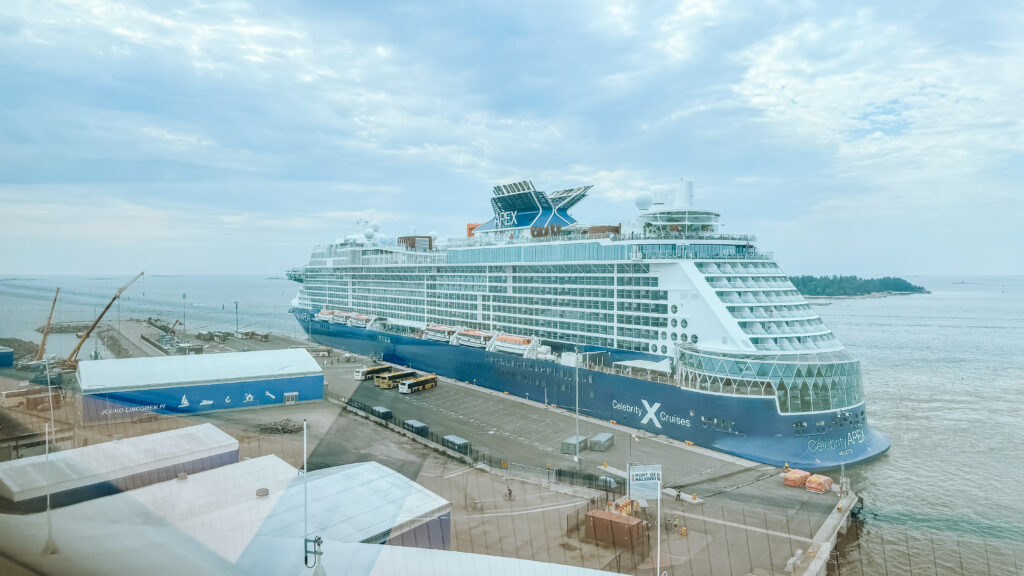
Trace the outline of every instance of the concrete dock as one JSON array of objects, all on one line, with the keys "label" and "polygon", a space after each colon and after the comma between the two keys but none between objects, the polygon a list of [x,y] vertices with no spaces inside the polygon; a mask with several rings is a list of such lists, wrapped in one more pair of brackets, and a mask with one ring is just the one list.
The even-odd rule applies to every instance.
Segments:
[{"label": "concrete dock", "polygon": [[[67,448],[211,421],[239,440],[241,458],[274,453],[297,466],[302,460],[301,435],[261,434],[259,424],[286,418],[310,421],[309,455],[311,469],[371,459],[393,468],[453,502],[453,549],[639,574],[654,574],[654,557],[588,540],[582,529],[586,512],[606,506],[602,491],[568,488],[553,481],[549,470],[575,467],[572,456],[559,453],[561,441],[576,433],[576,421],[572,413],[443,378],[438,388],[408,395],[353,381],[352,372],[368,361],[357,356],[344,363],[344,352],[321,359],[331,397],[390,407],[398,418],[422,420],[435,432],[458,435],[471,441],[475,448],[508,462],[507,467],[488,470],[463,463],[408,433],[388,429],[333,402],[233,411],[186,417],[163,416],[153,421],[79,427],[75,421],[77,406],[73,393],[55,414],[59,436]],[[663,464],[667,487],[661,510],[662,570],[674,575],[721,574],[825,574],[834,540],[845,526],[855,495],[817,494],[783,486],[777,469],[601,421],[580,417],[579,433],[588,437],[603,431],[613,434],[615,443],[607,452],[582,452],[580,470],[614,478],[621,475],[628,462]],[[133,356],[161,354],[141,341],[141,335],[157,336],[149,325],[125,321],[120,332],[108,334],[108,349]],[[273,334],[267,342],[229,338],[223,343],[207,343],[206,353],[306,346],[310,343]],[[20,430],[41,431],[50,414],[11,412]],[[653,547],[657,532],[657,511],[653,506],[640,513]],[[696,494],[700,502],[674,499],[677,490],[683,495]],[[802,560],[786,572],[787,564],[802,550]],[[516,495],[514,502],[501,499],[510,486]]]}]

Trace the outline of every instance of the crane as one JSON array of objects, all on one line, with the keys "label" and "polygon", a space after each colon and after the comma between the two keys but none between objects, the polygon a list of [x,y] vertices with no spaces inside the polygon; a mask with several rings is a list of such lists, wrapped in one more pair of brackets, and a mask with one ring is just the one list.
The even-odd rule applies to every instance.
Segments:
[{"label": "crane", "polygon": [[41,361],[44,357],[46,344],[51,325],[52,317],[54,313],[56,302],[61,288],[57,287],[56,291],[46,323],[42,333],[42,337],[40,345],[34,361],[37,362]]},{"label": "crane", "polygon": [[110,301],[88,329],[84,333],[76,346],[69,356],[63,362],[66,368],[76,368],[78,361],[77,357],[81,348],[102,319],[106,313],[122,294],[128,288],[144,275],[144,271],[141,272],[120,288],[119,288]]},{"label": "crane", "polygon": [[181,324],[181,321],[178,319],[176,319],[170,328],[168,333],[171,335],[175,335],[176,334],[175,329],[178,324]]}]

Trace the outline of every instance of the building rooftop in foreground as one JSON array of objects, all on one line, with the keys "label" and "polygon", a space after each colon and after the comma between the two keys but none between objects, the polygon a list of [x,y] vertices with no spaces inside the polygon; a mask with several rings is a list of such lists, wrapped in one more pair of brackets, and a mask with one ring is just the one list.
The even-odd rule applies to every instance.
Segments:
[{"label": "building rooftop in foreground", "polygon": [[78,379],[83,393],[131,390],[157,387],[182,386],[314,375],[322,374],[322,369],[305,348],[293,348],[289,349],[228,353],[81,361],[78,368]]},{"label": "building rooftop in foreground", "polygon": [[[49,455],[49,474],[52,493],[75,489],[140,473],[213,456],[229,451],[238,451],[239,445],[237,440],[211,424],[204,424],[136,437],[100,443],[85,447],[55,452]],[[16,502],[46,495],[47,463],[45,454],[0,463],[0,496]]]},{"label": "building rooftop in foreground", "polygon": [[[275,456],[266,456],[118,494],[54,510],[52,516],[54,540],[60,552],[54,555],[41,554],[47,535],[45,514],[14,516],[0,514],[0,573],[9,561],[19,567],[53,575],[129,573],[157,576],[186,573],[263,574],[310,574],[302,564],[303,516],[303,478],[295,468]],[[447,551],[375,544],[386,535],[450,511],[449,502],[384,466],[367,462],[309,472],[309,535],[324,538],[324,574],[367,575],[414,574],[437,575],[579,575],[604,573],[552,564]],[[258,488],[268,488],[267,496],[257,496]]]}]

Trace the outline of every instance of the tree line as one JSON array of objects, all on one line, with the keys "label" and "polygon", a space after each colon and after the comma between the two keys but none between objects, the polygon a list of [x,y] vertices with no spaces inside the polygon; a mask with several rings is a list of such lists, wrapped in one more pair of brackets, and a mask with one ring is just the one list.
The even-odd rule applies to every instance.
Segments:
[{"label": "tree line", "polygon": [[911,283],[901,278],[888,276],[879,278],[861,278],[857,276],[849,276],[835,275],[819,276],[803,275],[790,277],[791,282],[802,294],[810,296],[857,296],[875,293],[892,292],[925,293],[929,292],[925,288]]}]

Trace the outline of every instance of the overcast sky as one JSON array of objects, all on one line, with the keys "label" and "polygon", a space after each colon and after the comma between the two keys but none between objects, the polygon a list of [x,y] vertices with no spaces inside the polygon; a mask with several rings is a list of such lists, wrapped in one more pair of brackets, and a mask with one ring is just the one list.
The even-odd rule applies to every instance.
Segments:
[{"label": "overcast sky", "polygon": [[1024,9],[1019,3],[911,2],[847,3],[745,2],[415,2],[176,2],[3,0],[0,8],[0,274],[280,273],[305,261],[313,245],[351,232],[360,217],[379,221],[385,234],[437,231],[442,237],[464,234],[466,223],[489,219],[492,186],[526,178],[545,191],[593,183],[592,194],[574,212],[585,223],[617,222],[632,212],[636,193],[670,189],[682,178],[694,180],[698,206],[719,210],[727,232],[753,233],[789,273],[926,274],[1024,274],[1020,232],[1024,209]]}]

